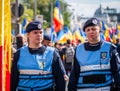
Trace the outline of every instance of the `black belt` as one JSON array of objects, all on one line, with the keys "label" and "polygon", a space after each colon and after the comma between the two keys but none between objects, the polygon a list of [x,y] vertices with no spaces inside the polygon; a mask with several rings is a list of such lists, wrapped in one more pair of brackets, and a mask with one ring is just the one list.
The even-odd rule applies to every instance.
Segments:
[{"label": "black belt", "polygon": [[83,83],[92,84],[92,83],[95,84],[102,83],[106,82],[106,78],[105,75],[102,75],[98,74],[100,75],[95,75],[83,76]]}]

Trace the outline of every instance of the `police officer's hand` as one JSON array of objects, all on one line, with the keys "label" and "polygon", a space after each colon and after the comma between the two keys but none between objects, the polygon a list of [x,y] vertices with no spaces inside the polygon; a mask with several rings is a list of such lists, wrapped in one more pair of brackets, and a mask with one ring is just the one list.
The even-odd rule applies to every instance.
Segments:
[{"label": "police officer's hand", "polygon": [[66,81],[70,80],[68,79],[70,78],[66,75],[64,75],[65,82]]}]

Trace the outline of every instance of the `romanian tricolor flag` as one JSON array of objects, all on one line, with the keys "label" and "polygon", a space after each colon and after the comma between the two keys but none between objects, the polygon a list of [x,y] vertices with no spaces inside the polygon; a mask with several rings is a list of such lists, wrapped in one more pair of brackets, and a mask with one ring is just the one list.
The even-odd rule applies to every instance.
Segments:
[{"label": "romanian tricolor flag", "polygon": [[105,38],[105,40],[110,42],[111,40],[109,32],[109,29],[106,29],[104,34]]},{"label": "romanian tricolor flag", "polygon": [[0,65],[0,91],[10,91],[10,73],[11,57],[11,20],[10,5],[10,0],[0,0],[0,7],[1,5],[0,12],[0,62],[1,60]]},{"label": "romanian tricolor flag", "polygon": [[59,0],[56,0],[56,5],[54,9],[54,21],[53,19],[54,23],[54,28],[55,32],[58,32],[62,29],[63,25],[64,24],[62,15],[60,11],[60,5]]},{"label": "romanian tricolor flag", "polygon": [[105,40],[110,42],[111,41],[109,28],[108,27],[102,20],[101,23],[102,28],[101,29],[103,33],[104,31],[104,36]]}]

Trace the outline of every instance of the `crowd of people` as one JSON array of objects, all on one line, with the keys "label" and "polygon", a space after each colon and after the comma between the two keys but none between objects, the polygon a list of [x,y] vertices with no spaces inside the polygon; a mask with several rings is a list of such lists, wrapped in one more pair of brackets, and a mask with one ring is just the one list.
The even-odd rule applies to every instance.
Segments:
[{"label": "crowd of people", "polygon": [[[27,26],[26,29],[26,36],[23,36],[19,34],[16,37],[16,44],[13,44],[12,47],[13,55],[11,71],[11,91],[65,91],[67,87],[67,91],[120,91],[120,39],[117,39],[117,40],[116,44],[111,43],[101,39],[100,36],[101,27],[100,22],[97,18],[89,18],[85,23],[83,27],[84,32],[86,33],[87,41],[83,43],[79,39],[77,45],[73,45],[70,39],[69,38],[65,44],[62,44],[58,42],[57,42],[53,44],[51,40],[51,36],[43,34],[43,28],[41,22],[35,21],[30,22]],[[66,88],[66,83],[68,83],[68,84]]]}]

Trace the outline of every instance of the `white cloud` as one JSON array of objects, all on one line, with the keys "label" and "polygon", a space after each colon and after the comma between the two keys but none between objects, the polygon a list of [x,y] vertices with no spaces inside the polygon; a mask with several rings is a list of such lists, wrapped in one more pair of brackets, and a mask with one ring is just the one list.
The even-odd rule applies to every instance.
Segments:
[{"label": "white cloud", "polygon": [[106,3],[105,2],[101,4],[104,6],[102,7],[106,6],[104,7],[108,6],[112,8],[115,8],[120,9],[120,2],[114,1]]},{"label": "white cloud", "polygon": [[93,16],[94,12],[96,9],[97,8],[100,6],[93,4],[81,4],[71,3],[70,5],[73,7],[69,7],[73,9],[74,9],[75,13],[75,14],[87,16],[91,16],[89,17]]}]

